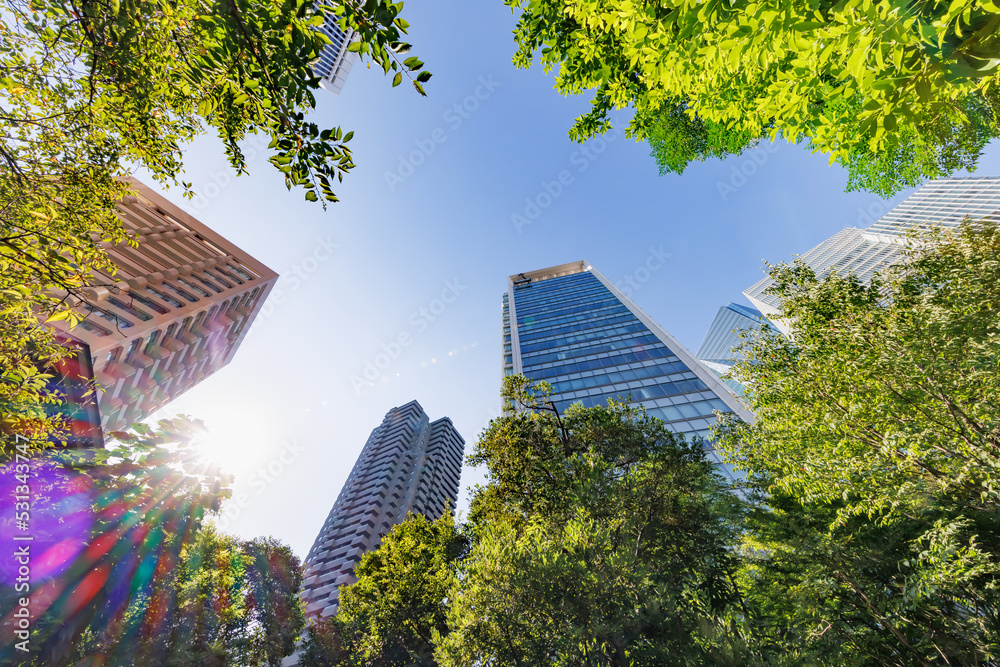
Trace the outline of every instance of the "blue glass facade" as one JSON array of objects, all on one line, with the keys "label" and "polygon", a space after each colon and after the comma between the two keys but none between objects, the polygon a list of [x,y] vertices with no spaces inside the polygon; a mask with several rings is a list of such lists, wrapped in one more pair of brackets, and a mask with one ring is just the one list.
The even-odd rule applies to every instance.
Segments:
[{"label": "blue glass facade", "polygon": [[743,359],[743,355],[736,350],[744,342],[740,334],[750,331],[756,331],[765,326],[771,328],[760,311],[740,304],[732,303],[720,308],[703,341],[697,352],[697,357],[701,360],[731,367]]},{"label": "blue glass facade", "polygon": [[[650,415],[663,419],[679,434],[706,436],[717,411],[743,413],[734,396],[700,363],[585,262],[511,277],[504,299],[504,374],[519,373],[535,381],[545,380],[553,386],[553,398],[560,411],[577,402],[590,406],[606,403],[609,397],[628,397],[644,406]],[[511,316],[517,321],[511,332]]]},{"label": "blue glass facade", "polygon": [[[729,373],[733,366],[745,357],[738,349],[743,342],[742,334],[746,332],[757,331],[763,327],[772,328],[760,311],[740,304],[732,303],[720,308],[697,352],[698,359],[720,377]],[[722,380],[739,395],[743,395],[744,387],[733,378]]]}]

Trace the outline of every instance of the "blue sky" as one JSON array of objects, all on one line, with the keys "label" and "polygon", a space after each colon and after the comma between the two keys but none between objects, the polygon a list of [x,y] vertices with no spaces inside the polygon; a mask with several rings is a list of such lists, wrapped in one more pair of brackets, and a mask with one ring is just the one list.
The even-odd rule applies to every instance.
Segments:
[{"label": "blue sky", "polygon": [[[762,277],[762,263],[789,260],[845,226],[865,226],[903,197],[886,202],[868,193],[845,193],[846,173],[798,146],[779,144],[728,160],[693,165],[683,176],[659,177],[647,146],[617,135],[577,146],[566,136],[573,119],[590,107],[586,98],[561,98],[540,68],[517,70],[512,66],[514,17],[501,2],[409,1],[401,15],[411,23],[410,42],[433,76],[424,99],[403,85],[393,90],[381,72],[356,64],[340,97],[320,91],[315,122],[354,130],[355,169],[337,191],[343,202],[325,209],[284,188],[280,174],[265,161],[266,147],[248,141],[251,175],[234,178],[215,139],[198,140],[187,153],[187,176],[201,195],[189,202],[175,189],[164,194],[282,275],[262,315],[231,364],[168,406],[161,414],[188,413],[207,422],[206,451],[236,477],[235,495],[222,525],[241,536],[274,535],[304,557],[371,430],[390,408],[417,398],[432,419],[450,416],[471,449],[476,436],[499,408],[500,354],[500,302],[507,275],[585,258],[612,281],[640,280],[648,257],[670,255],[634,292],[634,301],[691,350],[696,350],[718,307],[730,301],[746,302],[740,292]],[[358,388],[367,364],[386,349],[396,356],[373,386]],[[1000,175],[1000,149],[991,144],[977,175]],[[483,480],[479,471],[464,470],[462,487]]]}]

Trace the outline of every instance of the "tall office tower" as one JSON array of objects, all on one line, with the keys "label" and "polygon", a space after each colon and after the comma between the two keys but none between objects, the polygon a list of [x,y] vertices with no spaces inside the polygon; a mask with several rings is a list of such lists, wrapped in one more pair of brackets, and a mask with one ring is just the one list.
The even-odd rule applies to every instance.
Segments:
[{"label": "tall office tower", "polygon": [[84,290],[87,298],[73,306],[86,318],[70,331],[64,322],[53,323],[57,336],[71,342],[77,351],[76,375],[93,373],[100,385],[95,415],[103,430],[119,430],[137,422],[230,362],[277,277],[276,273],[145,186],[133,183],[139,194],[119,204],[118,213],[126,229],[138,237],[138,246],[119,245],[106,248],[118,271],[114,276],[95,273],[95,283],[107,285]]},{"label": "tall office tower", "polygon": [[448,510],[454,511],[458,494],[464,442],[448,417],[431,422],[419,403],[415,400],[389,411],[379,426],[373,430],[306,558],[302,597],[307,615],[314,617],[328,617],[336,612],[340,586],[354,582],[353,569],[366,551],[376,548],[392,526],[401,522],[412,512],[434,520]]},{"label": "tall office tower", "polygon": [[326,45],[322,50],[318,59],[313,65],[313,72],[322,79],[320,85],[326,90],[339,96],[356,59],[356,54],[346,50],[356,35],[353,31],[342,31],[338,24],[339,18],[331,12],[326,15],[324,24],[318,29],[331,40],[331,44]]},{"label": "tall office tower", "polygon": [[[864,230],[852,227],[841,231],[813,248],[799,258],[813,269],[818,277],[823,277],[834,271],[842,275],[852,272],[864,283],[869,282],[876,271],[903,259],[900,249],[907,233],[934,225],[945,227],[956,227],[964,218],[1000,220],[1000,177],[984,178],[944,179],[933,181],[925,185]],[[770,278],[765,277],[743,292],[745,296],[786,335],[791,334],[788,323],[775,318],[780,314],[780,299],[776,296],[764,292],[774,284]]]},{"label": "tall office tower", "polygon": [[510,276],[503,304],[504,375],[522,374],[534,381],[546,380],[552,385],[554,405],[561,410],[578,401],[588,406],[606,403],[607,398],[631,395],[633,401],[645,406],[648,414],[665,420],[674,432],[705,437],[715,416],[713,411],[734,412],[749,421],[750,415],[726,386],[681,345],[588,263],[582,261]]},{"label": "tall office tower", "polygon": [[[735,303],[731,303],[719,309],[696,354],[697,358],[707,367],[721,377],[729,372],[734,365],[746,357],[736,349],[744,342],[741,336],[744,332],[753,332],[770,326],[762,313],[752,308]],[[743,385],[734,379],[723,379],[725,383],[739,394],[743,394]]]}]

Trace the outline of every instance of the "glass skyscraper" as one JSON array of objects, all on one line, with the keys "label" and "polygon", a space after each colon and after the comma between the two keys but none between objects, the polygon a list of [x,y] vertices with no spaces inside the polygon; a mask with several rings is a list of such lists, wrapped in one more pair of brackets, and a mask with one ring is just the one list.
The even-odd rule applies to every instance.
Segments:
[{"label": "glass skyscraper", "polygon": [[534,381],[547,380],[552,386],[555,405],[561,411],[577,401],[588,407],[604,403],[611,397],[628,397],[645,407],[648,414],[664,420],[673,431],[690,436],[706,436],[717,411],[735,413],[748,420],[750,416],[730,390],[690,353],[589,264],[583,261],[509,276],[507,293],[503,296],[503,374],[522,374]]},{"label": "glass skyscraper", "polygon": [[[696,355],[701,362],[719,376],[729,373],[733,366],[746,358],[737,350],[743,342],[741,334],[770,326],[761,312],[747,306],[730,302],[727,306],[720,307]],[[743,391],[743,385],[733,379],[724,379],[725,383],[740,395]]]}]

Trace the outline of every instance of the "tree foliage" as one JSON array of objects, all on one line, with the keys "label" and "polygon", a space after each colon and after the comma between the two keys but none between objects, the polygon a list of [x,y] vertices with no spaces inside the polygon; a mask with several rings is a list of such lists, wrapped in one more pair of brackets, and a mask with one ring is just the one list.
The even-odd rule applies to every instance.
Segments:
[{"label": "tree foliage", "polygon": [[744,507],[706,459],[701,443],[683,443],[661,423],[622,403],[587,409],[575,405],[563,416],[547,400],[547,385],[512,376],[506,380],[505,396],[512,409],[482,432],[470,462],[486,466],[490,481],[475,491],[469,523],[458,529],[449,515],[433,522],[415,516],[390,530],[379,548],[365,555],[356,570],[357,582],[341,589],[337,616],[312,624],[304,647],[303,666],[530,665],[728,664],[752,659],[757,650],[747,644],[734,552]]},{"label": "tree foliage", "polygon": [[[11,456],[3,469],[3,482],[21,484],[31,497],[28,524],[20,527],[5,519],[2,532],[9,547],[21,529],[32,536],[32,576],[29,582],[3,581],[3,614],[10,612],[25,593],[29,591],[33,618],[31,647],[42,664],[63,665],[85,641],[106,630],[117,635],[123,624],[142,622],[128,611],[133,602],[150,595],[158,568],[170,569],[181,550],[192,540],[206,514],[218,510],[232,480],[197,462],[191,440],[199,427],[188,420],[164,420],[155,431],[142,424],[129,433],[117,433],[118,442],[106,449],[51,451],[33,458]],[[17,590],[17,583],[28,583],[31,591]],[[13,645],[7,644],[8,657],[15,655]]]},{"label": "tree foliage", "polygon": [[[436,571],[451,582],[446,593],[434,587],[430,617],[394,592],[395,581],[424,592],[430,579],[413,580],[410,573],[421,557],[371,559],[381,567],[361,577],[365,613],[386,623],[362,623],[346,634],[340,619],[323,630],[327,643],[348,665],[365,641],[380,648],[409,642],[409,656],[380,661],[386,654],[369,653],[368,664],[481,665],[629,665],[633,664],[894,666],[979,665],[996,663],[1000,624],[1000,537],[998,472],[1000,441],[1000,229],[995,222],[966,222],[954,231],[926,231],[904,243],[905,261],[862,285],[854,276],[817,278],[804,264],[777,267],[772,274],[793,338],[766,328],[748,341],[738,368],[754,423],[726,417],[714,433],[730,462],[747,473],[740,490],[726,485],[706,459],[702,443],[686,443],[636,407],[614,401],[603,407],[555,410],[546,385],[515,377],[505,379],[505,414],[484,429],[468,462],[486,467],[489,482],[475,489],[466,532],[471,547]],[[409,623],[417,623],[434,648],[432,658],[415,650]],[[416,545],[435,542],[415,530],[408,554],[434,553]]]},{"label": "tree foliage", "polygon": [[389,532],[378,549],[364,556],[355,571],[358,581],[342,590],[338,618],[350,632],[353,660],[360,664],[395,665],[433,665],[434,640],[447,633],[445,602],[454,579],[456,562],[466,548],[465,538],[457,531],[450,512],[431,523],[419,515],[412,515]]},{"label": "tree foliage", "polygon": [[299,660],[302,667],[337,667],[350,664],[351,653],[346,647],[341,629],[335,615],[320,619],[311,619],[308,623],[306,628]]},{"label": "tree foliage", "polygon": [[303,667],[327,667],[340,664],[344,667],[377,666],[382,667],[433,666],[435,642],[447,634],[446,605],[458,561],[467,548],[467,540],[456,527],[451,515],[447,513],[436,521],[429,521],[420,515],[411,515],[387,533],[378,548],[365,554],[354,570],[357,582],[341,588],[338,611],[334,619],[318,622],[312,626],[302,661]]},{"label": "tree foliage", "polygon": [[475,539],[470,555],[464,559],[449,604],[449,632],[437,655],[443,665],[505,665],[550,664],[564,665],[699,664],[748,659],[752,653],[742,636],[740,594],[733,579],[737,564],[731,552],[740,523],[741,505],[706,459],[702,444],[685,442],[637,408],[613,401],[607,406],[587,409],[575,404],[562,416],[547,403],[544,385],[531,389],[523,378],[507,379],[507,397],[518,401],[522,409],[492,422],[483,433],[469,462],[486,465],[490,483],[477,490],[472,510]]},{"label": "tree foliage", "polygon": [[661,176],[671,173],[682,174],[692,161],[703,161],[713,158],[725,159],[730,156],[739,155],[745,150],[756,145],[761,137],[739,129],[731,130],[723,124],[705,120],[689,112],[686,106],[676,105],[662,110],[646,131],[645,137],[652,149],[651,154],[658,166]]},{"label": "tree foliage", "polygon": [[161,183],[177,183],[183,173],[183,145],[208,128],[221,138],[230,164],[239,174],[248,171],[239,141],[256,132],[270,138],[271,163],[283,173],[287,187],[302,187],[308,200],[338,201],[332,186],[355,166],[349,144],[353,134],[338,127],[323,128],[308,119],[319,81],[310,66],[329,39],[316,29],[328,18],[361,36],[352,48],[386,72],[396,71],[395,85],[406,75],[421,94],[428,76],[418,58],[401,56],[410,48],[403,40],[408,24],[398,15],[403,3],[375,0],[360,4],[349,2],[315,3],[310,0],[86,0],[5,0],[0,19],[0,343],[0,423],[5,431],[41,441],[61,425],[38,404],[61,399],[47,388],[38,366],[55,365],[66,353],[39,320],[67,319],[71,325],[86,315],[86,287],[105,284],[97,272],[115,275],[104,248],[109,244],[133,243],[116,215],[115,204],[130,193],[124,178],[140,167]]},{"label": "tree foliage", "polygon": [[285,656],[293,652],[296,640],[304,626],[304,617],[298,595],[302,582],[300,562],[289,547],[269,537],[246,541],[216,532],[211,526],[205,526],[181,553],[177,567],[163,576],[149,604],[140,603],[136,611],[146,618],[148,630],[126,656],[120,655],[120,665],[162,664],[166,666],[203,665],[237,665],[278,667]]},{"label": "tree foliage", "polygon": [[747,581],[778,624],[795,631],[799,645],[826,657],[822,664],[987,664],[995,660],[1000,618],[997,590],[1000,550],[997,477],[1000,472],[1000,263],[1000,232],[994,222],[967,222],[953,232],[936,231],[912,239],[906,251],[909,260],[864,285],[852,277],[829,276],[819,281],[805,265],[780,266],[773,273],[783,312],[795,332],[791,340],[766,331],[746,350],[751,360],[736,369],[746,380],[748,404],[757,415],[753,424],[731,422],[719,434],[731,458],[768,495],[751,522],[751,561]]},{"label": "tree foliage", "polygon": [[681,172],[690,161],[732,154],[763,139],[803,140],[849,169],[849,189],[864,188],[883,195],[975,165],[986,142],[1000,135],[1000,95],[997,78],[1000,56],[1000,6],[991,0],[930,1],[901,3],[882,0],[811,1],[677,0],[640,5],[629,0],[504,0],[518,13],[516,65],[527,68],[536,55],[547,71],[557,67],[556,88],[565,95],[594,90],[593,109],[577,119],[569,134],[578,141],[608,130],[610,109],[631,107],[636,111],[626,133],[639,139],[649,138],[661,170]]},{"label": "tree foliage", "polygon": [[301,562],[289,546],[271,537],[265,537],[242,542],[240,551],[247,564],[245,578],[247,614],[245,640],[240,648],[240,664],[276,667],[280,665],[284,657],[292,654],[296,640],[304,627],[305,619],[299,597],[303,581]]}]

